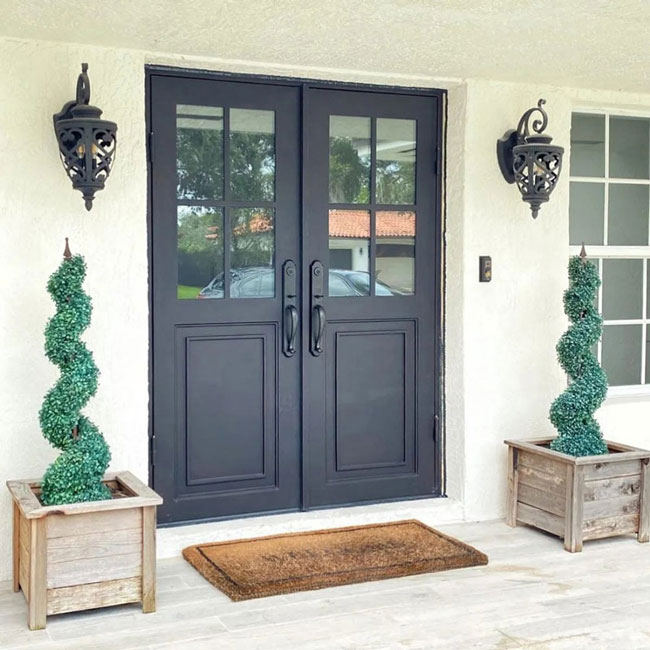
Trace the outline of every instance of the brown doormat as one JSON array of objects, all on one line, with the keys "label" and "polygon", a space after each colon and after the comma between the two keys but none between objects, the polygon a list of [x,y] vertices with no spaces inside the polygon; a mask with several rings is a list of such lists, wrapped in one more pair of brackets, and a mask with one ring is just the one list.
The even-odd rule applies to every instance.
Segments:
[{"label": "brown doormat", "polygon": [[235,601],[341,585],[488,564],[487,556],[474,548],[431,528],[416,519],[380,524],[286,534],[250,539],[194,545],[183,550],[183,555],[205,578]]}]

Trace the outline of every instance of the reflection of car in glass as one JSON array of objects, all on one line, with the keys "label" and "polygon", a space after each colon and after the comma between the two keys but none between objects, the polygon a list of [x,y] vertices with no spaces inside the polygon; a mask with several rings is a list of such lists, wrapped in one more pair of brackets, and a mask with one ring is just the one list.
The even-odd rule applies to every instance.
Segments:
[{"label": "reflection of car in glass", "polygon": [[[232,298],[274,297],[274,269],[270,267],[250,267],[241,269],[231,269],[230,274],[230,294]],[[334,297],[339,296],[367,296],[369,292],[369,272],[339,269],[330,269],[329,274],[329,295]],[[224,275],[222,271],[210,283],[199,292],[197,298],[201,299],[220,298],[224,297]],[[377,296],[389,296],[398,293],[379,281],[375,281],[375,292]]]}]

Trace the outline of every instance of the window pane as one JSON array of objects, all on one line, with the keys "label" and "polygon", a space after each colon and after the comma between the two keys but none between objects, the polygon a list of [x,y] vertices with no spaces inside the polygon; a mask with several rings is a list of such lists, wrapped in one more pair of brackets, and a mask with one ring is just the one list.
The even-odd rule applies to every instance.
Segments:
[{"label": "window pane", "polygon": [[604,244],[604,183],[590,183],[570,182],[570,205],[569,209],[570,219],[570,244],[575,245],[585,244],[600,245]]},{"label": "window pane", "polygon": [[573,176],[604,177],[605,173],[605,115],[572,114],[571,136],[570,173]]},{"label": "window pane", "polygon": [[275,111],[240,109],[230,109],[230,183],[233,200],[249,201],[264,200],[273,201],[275,192]]},{"label": "window pane", "polygon": [[602,366],[607,375],[609,386],[632,385],[641,383],[641,347],[642,325],[609,325],[604,327],[602,343]]},{"label": "window pane", "polygon": [[370,196],[370,167],[371,163],[370,148],[371,138],[370,134],[371,124],[370,118],[362,117],[336,116],[330,116],[329,133],[329,194],[330,202],[341,203],[368,203]]},{"label": "window pane", "polygon": [[608,240],[608,245],[631,245],[644,246],[648,245],[648,228],[650,193],[648,185],[609,184]]},{"label": "window pane", "polygon": [[177,134],[176,138],[177,178],[177,199],[208,199],[219,200],[223,199],[224,176],[223,151],[223,109],[218,107],[183,105],[177,105]]},{"label": "window pane", "polygon": [[416,150],[416,122],[412,120],[378,118],[376,129],[376,203],[395,204],[415,204],[415,172]]},{"label": "window pane", "polygon": [[637,259],[605,259],[603,263],[603,316],[605,320],[637,319],[642,317],[643,267],[643,260]]},{"label": "window pane", "polygon": [[352,296],[369,295],[369,287],[370,212],[353,210],[329,210],[329,296]]},{"label": "window pane", "polygon": [[231,240],[230,245],[230,298],[248,298],[275,297],[274,240],[274,210],[261,208],[231,208],[230,217]]},{"label": "window pane", "polygon": [[[377,211],[376,216],[376,259],[375,263],[377,284],[376,289],[376,295],[406,294],[414,294],[415,268],[415,229],[416,217],[415,212],[389,211]],[[380,294],[379,286],[386,290],[385,294]]]},{"label": "window pane", "polygon": [[224,259],[223,214],[221,209],[183,206],[177,208],[177,299],[211,298],[223,298],[223,267]]},{"label": "window pane", "polygon": [[624,117],[611,117],[609,129],[610,149],[610,177],[645,179],[650,178],[650,120],[640,118]]}]

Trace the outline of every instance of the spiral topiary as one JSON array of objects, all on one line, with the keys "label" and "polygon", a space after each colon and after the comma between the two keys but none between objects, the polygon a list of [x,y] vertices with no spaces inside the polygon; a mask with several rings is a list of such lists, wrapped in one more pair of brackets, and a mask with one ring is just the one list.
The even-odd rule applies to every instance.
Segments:
[{"label": "spiral topiary", "polygon": [[56,313],[48,322],[45,332],[45,353],[48,359],[60,368],[61,374],[56,384],[48,391],[40,411],[40,424],[45,439],[63,452],[46,471],[42,484],[41,500],[46,505],[54,505],[101,500],[111,498],[110,491],[101,481],[111,459],[108,446],[96,425],[79,412],[98,389],[98,371],[91,353],[80,339],[80,335],[89,326],[91,315],[91,299],[81,288],[87,270],[83,257],[78,255],[71,256],[67,237],[64,258],[59,268],[50,277],[47,288],[56,306]]},{"label": "spiral topiary", "polygon": [[602,319],[593,303],[600,283],[597,267],[586,260],[584,246],[581,255],[573,257],[569,264],[569,287],[564,294],[564,309],[571,323],[570,328],[561,337],[556,348],[560,364],[569,376],[570,382],[567,388],[553,403],[550,409],[550,419],[560,435],[551,442],[551,449],[574,456],[598,455],[609,453],[598,423],[593,415],[605,399],[608,385],[606,376],[591,349],[600,339],[602,332]]}]

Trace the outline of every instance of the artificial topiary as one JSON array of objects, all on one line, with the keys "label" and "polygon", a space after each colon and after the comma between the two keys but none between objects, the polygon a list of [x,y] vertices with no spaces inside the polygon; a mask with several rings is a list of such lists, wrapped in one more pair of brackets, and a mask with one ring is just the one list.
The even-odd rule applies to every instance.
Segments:
[{"label": "artificial topiary", "polygon": [[573,257],[569,264],[569,287],[564,294],[564,309],[571,323],[570,328],[561,337],[556,348],[560,364],[570,378],[569,386],[553,403],[550,410],[550,420],[558,431],[558,437],[551,442],[551,449],[574,456],[598,455],[609,453],[599,426],[593,415],[605,399],[607,391],[607,378],[592,351],[592,347],[599,341],[602,333],[602,319],[593,303],[600,283],[597,267],[586,260],[586,253],[583,246],[581,255]]},{"label": "artificial topiary", "polygon": [[71,256],[67,238],[64,259],[57,271],[51,275],[47,287],[56,305],[56,313],[48,322],[45,332],[45,353],[48,359],[61,368],[61,376],[45,397],[40,413],[40,422],[43,434],[54,447],[62,450],[61,454],[47,470],[43,479],[41,500],[46,506],[106,499],[111,498],[110,491],[101,481],[110,460],[110,452],[106,442],[94,423],[79,413],[96,391],[98,382],[98,371],[91,353],[80,339],[80,335],[89,326],[91,315],[91,300],[81,287],[87,269],[82,255]]}]

